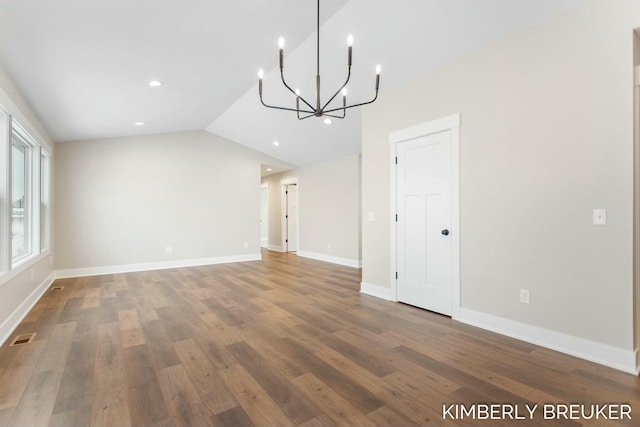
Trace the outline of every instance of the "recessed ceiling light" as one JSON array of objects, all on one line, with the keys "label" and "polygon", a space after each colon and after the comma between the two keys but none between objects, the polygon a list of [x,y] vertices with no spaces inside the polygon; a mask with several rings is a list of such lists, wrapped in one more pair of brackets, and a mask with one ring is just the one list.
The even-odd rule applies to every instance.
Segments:
[{"label": "recessed ceiling light", "polygon": [[153,80],[149,82],[148,85],[152,87],[158,87],[163,85],[164,83],[161,81],[155,80]]},{"label": "recessed ceiling light", "polygon": [[137,122],[134,124],[137,126],[143,126],[145,123],[141,121]]},{"label": "recessed ceiling light", "polygon": [[272,168],[267,168],[266,171],[270,171],[268,172],[272,171]]},{"label": "recessed ceiling light", "polygon": [[331,119],[327,118],[325,119],[324,120],[324,124],[329,125],[333,124],[332,123]]},{"label": "recessed ceiling light", "polygon": [[278,146],[281,144],[279,142],[275,141],[273,143],[274,146]]}]

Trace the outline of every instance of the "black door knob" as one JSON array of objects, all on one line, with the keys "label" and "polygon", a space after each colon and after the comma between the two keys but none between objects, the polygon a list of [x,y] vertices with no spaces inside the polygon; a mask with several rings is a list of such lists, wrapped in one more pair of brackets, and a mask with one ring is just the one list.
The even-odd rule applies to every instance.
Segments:
[{"label": "black door knob", "polygon": [[443,229],[441,232],[441,234],[446,236],[449,235],[449,230],[447,229]]}]

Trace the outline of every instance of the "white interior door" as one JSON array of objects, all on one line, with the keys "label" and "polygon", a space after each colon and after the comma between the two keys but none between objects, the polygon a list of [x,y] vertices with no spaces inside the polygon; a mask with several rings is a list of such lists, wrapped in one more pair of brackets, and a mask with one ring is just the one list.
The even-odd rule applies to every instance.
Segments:
[{"label": "white interior door", "polygon": [[452,247],[451,234],[459,231],[451,229],[452,220],[451,191],[451,158],[452,154],[451,131],[445,131],[421,137],[397,144],[396,194],[397,198],[397,297],[399,301],[447,315],[451,315],[452,307]]},{"label": "white interior door", "polygon": [[286,214],[287,232],[286,242],[287,248],[286,252],[293,252],[297,251],[297,241],[298,239],[297,234],[298,230],[297,221],[298,216],[297,211],[298,205],[297,184],[286,185],[286,201],[287,210]]}]

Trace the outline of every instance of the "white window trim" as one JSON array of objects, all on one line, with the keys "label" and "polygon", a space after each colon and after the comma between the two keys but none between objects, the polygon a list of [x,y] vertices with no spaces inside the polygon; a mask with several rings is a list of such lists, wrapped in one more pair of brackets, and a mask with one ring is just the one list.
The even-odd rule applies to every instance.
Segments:
[{"label": "white window trim", "polygon": [[[45,156],[49,162],[48,173],[45,182],[49,189],[48,196],[49,209],[51,209],[52,159],[52,154],[47,144],[39,142],[0,105],[0,164],[0,168],[4,173],[0,172],[0,287],[8,282],[51,255],[51,212],[47,217],[48,248],[41,248],[42,235],[41,230],[41,206],[43,187],[43,169],[40,156]],[[11,166],[12,135],[14,131],[29,148],[27,184],[31,192],[29,196],[30,212],[30,241],[31,247],[28,253],[14,260],[12,256],[11,246],[12,242],[11,231],[12,226],[11,181]]]},{"label": "white window trim", "polygon": [[0,278],[11,270],[11,213],[10,176],[10,167],[9,169],[11,150],[11,116],[0,107],[0,165],[4,166],[0,170],[5,172],[0,173]]}]

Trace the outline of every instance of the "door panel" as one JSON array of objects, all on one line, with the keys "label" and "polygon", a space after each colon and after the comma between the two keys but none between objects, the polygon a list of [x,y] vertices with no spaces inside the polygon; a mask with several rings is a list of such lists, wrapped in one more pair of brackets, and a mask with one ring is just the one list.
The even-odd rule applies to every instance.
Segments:
[{"label": "door panel", "polygon": [[398,144],[397,149],[398,158],[397,175],[397,205],[398,213],[397,230],[398,300],[403,302],[447,315],[451,315],[451,286],[452,248],[450,235],[443,235],[442,230],[451,228],[451,133],[447,131],[426,136]]},{"label": "door panel", "polygon": [[424,282],[426,275],[426,266],[424,262],[426,258],[426,246],[424,245],[425,225],[425,207],[424,198],[416,195],[409,195],[404,199],[405,207],[405,228],[413,232],[407,233],[404,243],[405,254],[404,261],[404,270],[403,279],[407,282],[418,284]]}]

